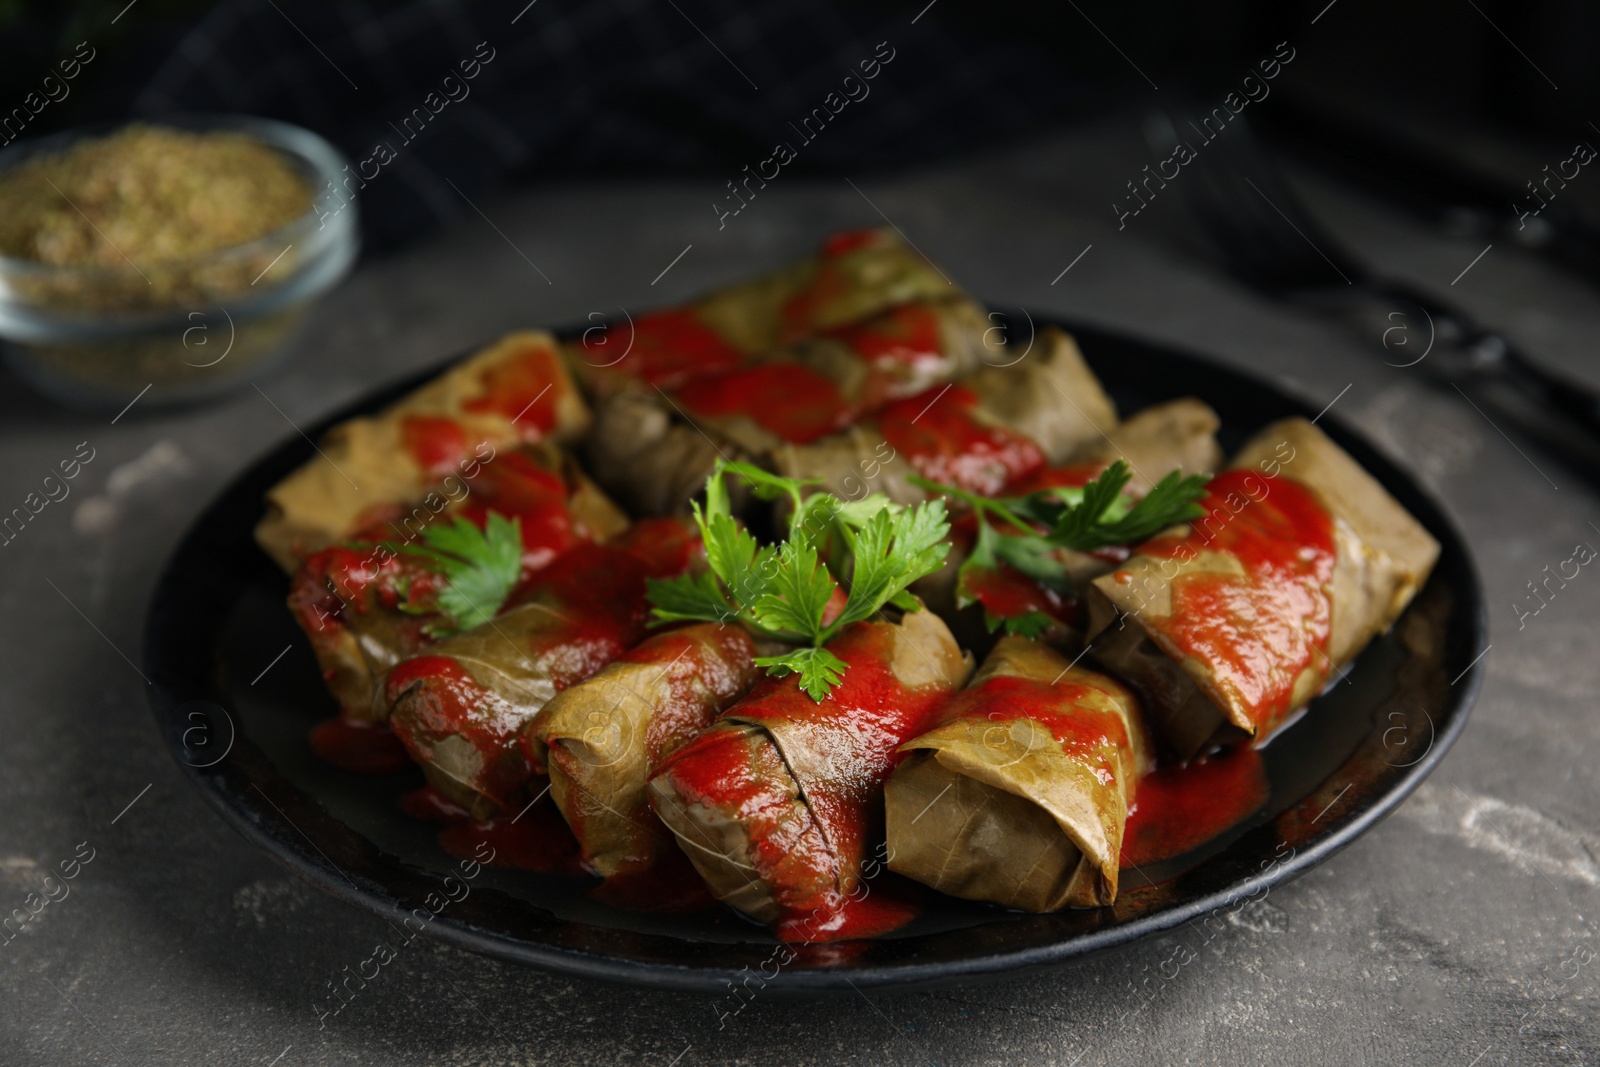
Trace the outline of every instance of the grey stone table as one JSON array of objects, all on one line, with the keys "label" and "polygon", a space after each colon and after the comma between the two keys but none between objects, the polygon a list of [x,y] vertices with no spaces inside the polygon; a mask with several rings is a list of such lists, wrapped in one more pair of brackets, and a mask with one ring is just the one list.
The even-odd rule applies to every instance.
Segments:
[{"label": "grey stone table", "polygon": [[[85,440],[95,453],[66,500],[50,505],[0,553],[0,798],[0,912],[19,906],[56,864],[92,854],[60,899],[0,949],[0,1062],[8,1064],[714,1064],[1444,1063],[1468,1066],[1600,1060],[1595,923],[1600,906],[1599,655],[1600,578],[1585,571],[1534,617],[1517,618],[1526,584],[1585,541],[1600,546],[1600,506],[1567,472],[1524,443],[1510,441],[1465,403],[1374,357],[1366,341],[1251,296],[1222,278],[1184,227],[1174,191],[1119,228],[1110,204],[1147,161],[1127,117],[1101,127],[916,173],[808,183],[785,175],[719,231],[712,206],[723,179],[543,186],[485,201],[443,237],[361,269],[321,306],[293,366],[253,388],[199,411],[89,416],[62,411],[7,380],[0,398],[0,507],[8,511]],[[833,227],[881,223],[885,216],[971,292],[1203,349],[1335,409],[1412,469],[1451,506],[1476,551],[1492,610],[1486,686],[1467,733],[1436,774],[1393,817],[1336,859],[1239,913],[1171,980],[1157,973],[1178,942],[1157,939],[1046,974],[933,993],[797,1003],[760,999],[725,1021],[712,997],[664,995],[555,978],[420,940],[339,1015],[320,1024],[315,1012],[330,978],[368,954],[384,925],[287,874],[233,833],[192,792],[157,738],[137,669],[143,612],[158,568],[189,522],[241,466],[303,425],[383,381],[508,329],[670,301],[800,255]],[[1587,286],[1498,244],[1449,290],[1557,365],[1588,375],[1600,304]],[[1429,237],[1382,209],[1313,183],[1312,199],[1340,232],[1376,261],[1442,290],[1480,253],[1482,242]]]}]

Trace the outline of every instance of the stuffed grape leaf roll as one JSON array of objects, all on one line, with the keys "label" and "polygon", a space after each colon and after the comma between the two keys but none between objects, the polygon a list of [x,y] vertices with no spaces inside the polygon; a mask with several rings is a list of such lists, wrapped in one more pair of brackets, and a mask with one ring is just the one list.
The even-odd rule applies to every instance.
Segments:
[{"label": "stuffed grape leaf roll", "polygon": [[439,792],[480,817],[519,809],[525,786],[536,771],[518,737],[553,695],[588,678],[645,638],[649,613],[646,579],[675,576],[688,568],[699,541],[676,520],[651,520],[635,524],[622,536],[607,544],[580,544],[562,555],[521,591],[511,606],[488,622],[439,642],[421,655],[403,661],[389,672],[384,690],[394,733]]},{"label": "stuffed grape leaf roll", "polygon": [[784,299],[779,309],[777,333],[760,351],[861,320],[885,308],[914,301],[945,296],[954,291],[951,281],[929,260],[912,247],[893,228],[879,227],[831,234],[815,258],[808,262],[801,285]]},{"label": "stuffed grape leaf roll", "polygon": [[357,532],[344,543],[311,554],[292,577],[288,605],[310,641],[326,681],[346,720],[382,722],[389,710],[381,697],[381,679],[391,666],[432,644],[441,631],[458,628],[463,620],[452,620],[441,610],[440,597],[447,580],[415,549],[460,518],[483,530],[492,515],[515,522],[520,533],[520,562],[511,580],[524,583],[579,541],[606,539],[627,526],[627,520],[569,459],[547,445],[493,454],[459,490]]},{"label": "stuffed grape leaf roll", "polygon": [[1041,469],[1006,486],[1006,494],[1019,495],[1050,487],[1081,487],[1120,458],[1127,463],[1132,473],[1127,489],[1136,496],[1144,496],[1156,482],[1175,469],[1186,475],[1215,472],[1223,466],[1224,456],[1215,436],[1221,422],[1212,407],[1195,398],[1183,398],[1146,407],[1107,431],[1105,436],[1073,455],[1067,463]]},{"label": "stuffed grape leaf roll", "polygon": [[700,376],[728,370],[795,340],[863,319],[893,305],[949,295],[952,287],[944,276],[889,228],[836,233],[811,257],[754,280],[726,287],[685,305],[591,327],[567,347],[573,371],[596,398],[639,386],[672,390]]},{"label": "stuffed grape leaf roll", "polygon": [[949,297],[894,306],[871,317],[774,350],[741,365],[698,376],[671,389],[622,389],[598,401],[595,428],[588,440],[587,457],[603,484],[639,514],[666,514],[684,510],[718,458],[759,460],[785,442],[808,443],[836,432],[891,401],[970,373],[982,365],[986,319],[972,301]]},{"label": "stuffed grape leaf roll", "polygon": [[819,703],[802,691],[795,676],[766,678],[707,731],[669,756],[649,781],[651,802],[716,897],[746,913],[817,940],[826,940],[862,879],[862,866],[882,827],[882,783],[901,758],[898,747],[923,731],[931,713],[964,682],[972,666],[937,615],[914,610],[897,623],[878,621],[853,624],[826,646],[847,665],[841,684]]},{"label": "stuffed grape leaf roll", "polygon": [[345,541],[362,529],[404,514],[407,503],[452,495],[471,483],[482,464],[504,448],[544,441],[559,443],[575,440],[588,430],[592,416],[550,334],[525,330],[506,337],[443,373],[377,416],[349,420],[330,431],[319,446],[319,454],[267,492],[267,513],[256,528],[257,543],[289,573],[311,552]]},{"label": "stuffed grape leaf roll", "polygon": [[891,403],[866,420],[812,444],[783,443],[772,454],[777,471],[787,477],[820,479],[819,489],[852,500],[872,491],[882,492],[898,503],[913,504],[928,495],[908,480],[913,474],[985,495],[995,495],[1008,485],[1097,443],[1117,424],[1116,409],[1068,335],[1053,328],[1039,333],[1034,352],[1008,366],[987,366],[967,377]]},{"label": "stuffed grape leaf roll", "polygon": [[697,623],[655,635],[618,658],[593,677],[556,694],[524,729],[522,740],[533,765],[548,772],[552,797],[580,843],[582,859],[587,868],[606,878],[637,874],[651,869],[678,846],[650,807],[645,787],[651,768],[711,725],[718,715],[747,692],[758,676],[755,643],[737,624]]},{"label": "stuffed grape leaf roll", "polygon": [[950,895],[1036,912],[1111,904],[1116,898],[1122,837],[1138,780],[1151,766],[1134,694],[1107,676],[1076,666],[1047,645],[1009,635],[1000,640],[968,687],[945,703],[928,731],[900,747],[907,755],[885,786],[888,867]]},{"label": "stuffed grape leaf roll", "polygon": [[1204,517],[1150,540],[1115,571],[1094,580],[1089,596],[1093,653],[1100,663],[1133,686],[1144,698],[1154,732],[1182,759],[1212,744],[1244,737],[1263,738],[1311,699],[1378,634],[1390,627],[1425,581],[1439,553],[1438,543],[1364,470],[1310,421],[1292,417],[1261,430],[1208,486]]},{"label": "stuffed grape leaf roll", "polygon": [[[1066,584],[1044,582],[997,559],[991,564],[964,568],[978,538],[977,516],[969,509],[952,520],[951,551],[940,571],[918,582],[912,589],[933,609],[945,617],[965,647],[981,649],[988,645],[981,628],[957,614],[976,602],[991,630],[1001,621],[1033,616],[1072,629],[1082,629],[1081,590],[1094,578],[1113,569],[1129,554],[1128,546],[1111,546],[1090,553],[1057,547],[1051,556],[1064,569]],[[1156,482],[1174,470],[1185,476],[1212,473],[1222,465],[1222,454],[1214,436],[1220,424],[1215,412],[1200,400],[1185,398],[1144,409],[1112,429],[1098,442],[1065,464],[1044,468],[1006,486],[1003,496],[1018,496],[1054,488],[1081,488],[1119,459],[1127,463],[1132,474],[1126,490],[1133,498],[1142,498]]]},{"label": "stuffed grape leaf roll", "polygon": [[985,366],[1006,361],[1006,355],[981,307],[965,296],[945,296],[897,304],[856,321],[830,328],[775,351],[770,358],[791,361],[812,368],[835,383],[856,412],[870,412],[888,402],[923,392],[927,388],[971,374]]}]

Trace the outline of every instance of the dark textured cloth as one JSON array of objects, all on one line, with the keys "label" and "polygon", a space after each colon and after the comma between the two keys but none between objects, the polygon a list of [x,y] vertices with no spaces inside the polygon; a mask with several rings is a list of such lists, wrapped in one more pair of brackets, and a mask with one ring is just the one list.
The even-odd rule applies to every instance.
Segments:
[{"label": "dark textured cloth", "polygon": [[213,111],[261,114],[313,128],[342,149],[361,176],[360,202],[368,246],[391,247],[424,233],[496,186],[520,176],[651,170],[768,168],[779,143],[794,154],[786,167],[815,173],[917,162],[990,143],[1065,113],[1084,93],[1061,62],[1028,45],[953,29],[911,7],[905,10],[838,8],[817,0],[496,0],[415,0],[398,4],[231,0],[214,8],[186,36],[131,102],[136,115]]}]

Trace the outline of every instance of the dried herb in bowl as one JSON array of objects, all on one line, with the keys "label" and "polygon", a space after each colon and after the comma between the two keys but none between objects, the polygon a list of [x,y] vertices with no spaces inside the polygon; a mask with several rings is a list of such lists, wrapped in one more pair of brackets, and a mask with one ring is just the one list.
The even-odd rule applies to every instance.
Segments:
[{"label": "dried herb in bowl", "polygon": [[349,272],[359,248],[355,207],[328,215],[316,209],[315,196],[333,188],[347,164],[335,148],[310,131],[268,119],[245,116],[190,116],[163,125],[133,124],[111,131],[72,131],[0,151],[0,353],[12,370],[42,391],[69,404],[121,409],[140,396],[144,406],[200,400],[250,381],[293,349],[293,339],[316,300]]},{"label": "dried herb in bowl", "polygon": [[250,245],[308,213],[314,191],[309,177],[284,153],[247,135],[229,131],[197,132],[135,124],[103,137],[85,139],[61,151],[35,156],[0,172],[0,255],[52,268],[27,276],[28,298],[38,306],[60,310],[133,311],[160,308],[242,292],[271,264],[277,277],[291,273],[294,261],[272,262],[283,249]]}]

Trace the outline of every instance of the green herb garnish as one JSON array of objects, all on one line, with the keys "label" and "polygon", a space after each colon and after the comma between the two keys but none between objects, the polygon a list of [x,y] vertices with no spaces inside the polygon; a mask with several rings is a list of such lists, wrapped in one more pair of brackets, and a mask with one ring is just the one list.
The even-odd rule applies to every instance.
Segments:
[{"label": "green herb garnish", "polygon": [[430,623],[425,632],[437,638],[481,624],[496,615],[520,578],[523,546],[519,521],[490,511],[482,529],[459,515],[451,524],[430,526],[422,534],[422,545],[408,543],[397,548],[398,552],[416,557],[445,580],[436,597],[435,609],[445,618],[445,623]]},{"label": "green herb garnish", "polygon": [[1143,541],[1176,524],[1202,517],[1206,512],[1196,503],[1205,493],[1208,480],[1204,475],[1183,476],[1178,470],[1170,471],[1138,502],[1122,491],[1132,475],[1126,462],[1118,459],[1097,478],[1085,484],[1077,501],[1068,499],[1069,490],[1046,491],[1029,496],[1029,513],[1051,527],[1046,540],[1061,547],[1082,551]]},{"label": "green herb garnish", "polygon": [[[752,465],[720,461],[707,481],[704,506],[694,503],[694,515],[705,546],[710,572],[648,582],[656,623],[689,620],[743,623],[760,637],[801,646],[783,654],[758,658],[755,662],[777,677],[798,673],[800,687],[818,703],[840,682],[847,665],[823,647],[847,626],[874,616],[887,604],[914,611],[921,605],[907,590],[912,582],[938,569],[949,549],[944,504],[936,500],[905,509],[876,494],[852,503],[826,493],[804,493],[816,481],[782,478]],[[763,500],[789,500],[790,510],[786,540],[763,546],[733,518],[724,475],[741,476]],[[823,620],[843,578],[849,594],[837,616],[825,624]]]},{"label": "green herb garnish", "polygon": [[[1070,591],[1072,585],[1058,549],[1084,552],[1143,541],[1174,525],[1202,517],[1206,512],[1195,502],[1205,494],[1206,476],[1184,476],[1177,469],[1167,474],[1140,500],[1123,491],[1132,475],[1126,462],[1120,459],[1081,488],[1055,487],[1017,498],[993,499],[918,477],[909,479],[918,486],[965,501],[977,515],[977,536],[972,550],[958,574],[957,601],[962,608],[977,600],[972,588],[979,573],[1004,564],[1057,593]],[[1012,618],[998,618],[986,612],[986,623],[991,631],[1004,627],[1007,632],[1036,638],[1055,622],[1048,615],[1036,611]],[[1002,533],[1001,525],[1015,531]]]}]

